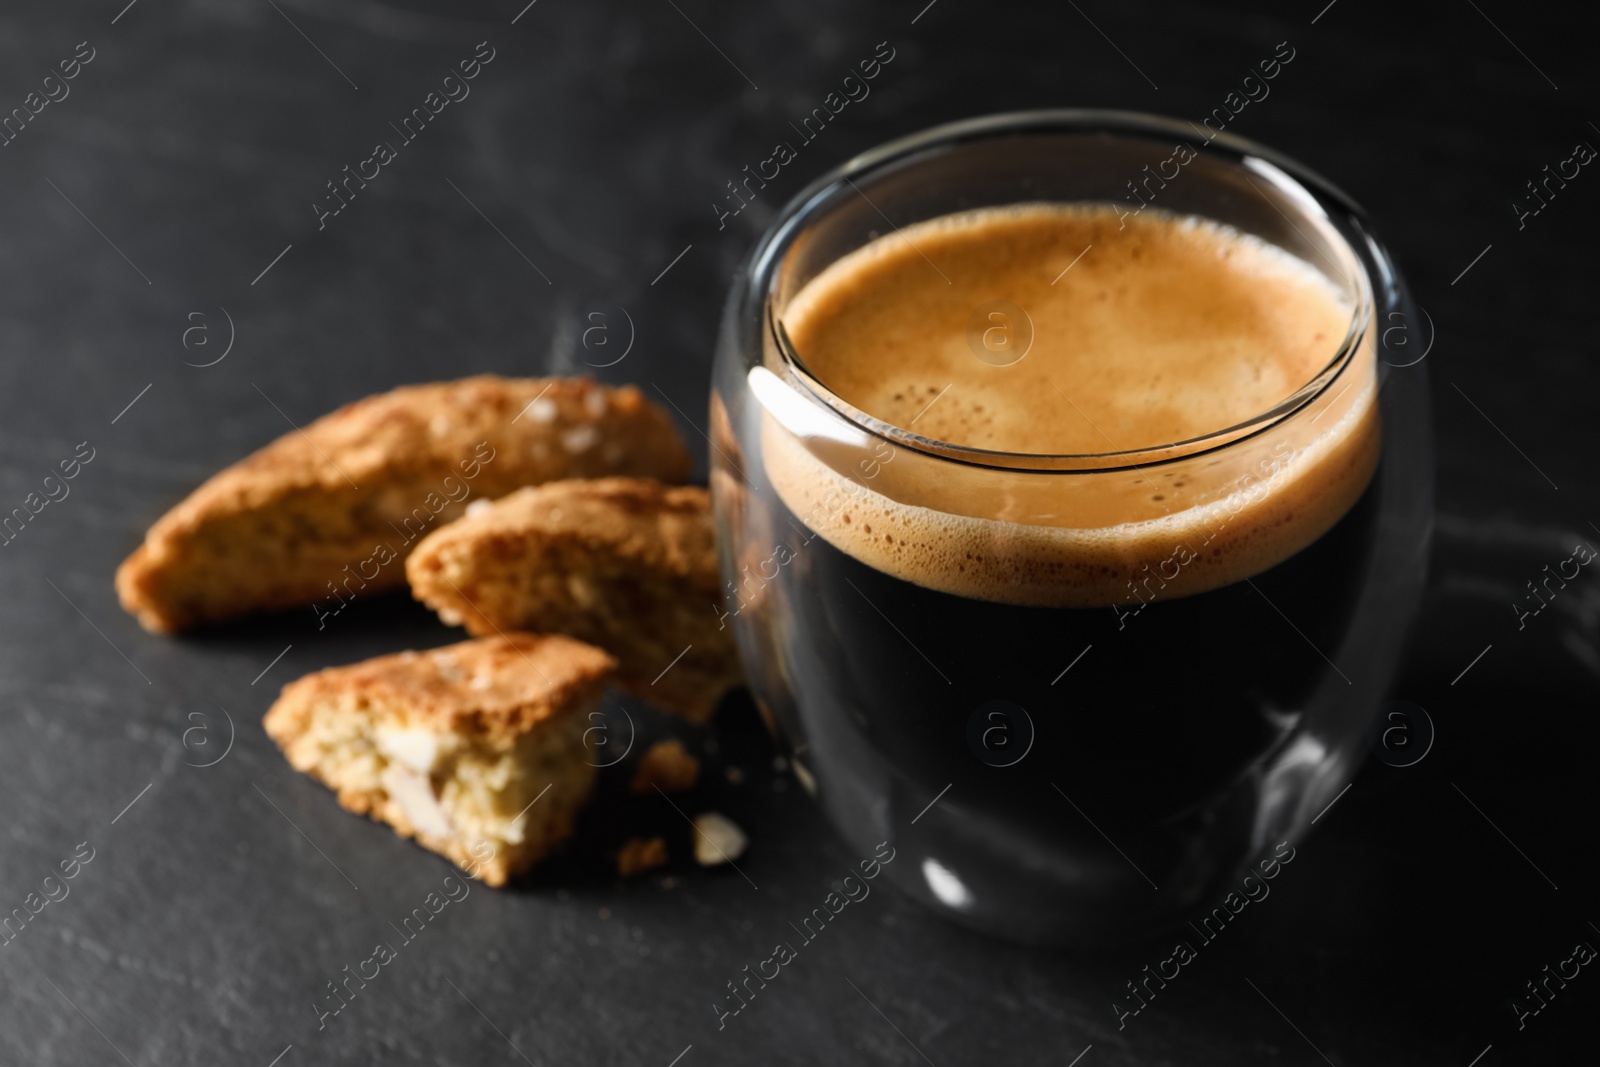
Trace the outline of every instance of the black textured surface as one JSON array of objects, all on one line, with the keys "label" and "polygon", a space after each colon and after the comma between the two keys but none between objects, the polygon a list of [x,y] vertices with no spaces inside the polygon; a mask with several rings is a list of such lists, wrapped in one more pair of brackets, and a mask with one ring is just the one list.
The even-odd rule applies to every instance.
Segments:
[{"label": "black textured surface", "polygon": [[[0,152],[0,502],[9,512],[85,440],[94,459],[0,554],[0,913],[22,907],[83,841],[94,858],[0,950],[0,1062],[36,1064],[505,1063],[935,1063],[1171,1063],[1496,1064],[1591,1058],[1600,975],[1586,967],[1520,1028],[1511,1001],[1582,939],[1598,946],[1593,775],[1600,668],[1600,578],[1587,569],[1522,629],[1509,605],[1584,538],[1599,545],[1592,309],[1600,179],[1586,167],[1520,230],[1512,202],[1581,140],[1598,147],[1590,27],[1496,1],[1395,8],[1365,0],[1268,5],[895,3],[475,3],[117,1],[8,5],[0,15],[0,115],[20,106],[86,40],[94,57]],[[1110,1004],[1165,944],[1088,958],[996,944],[941,923],[879,884],[721,1031],[710,1008],[854,863],[783,774],[747,704],[724,710],[713,761],[745,770],[740,785],[714,773],[684,808],[724,810],[754,837],[743,872],[677,866],[669,876],[618,885],[603,855],[618,837],[654,825],[688,843],[679,815],[641,800],[592,815],[585,846],[511,893],[473,886],[319,1031],[313,1000],[444,880],[444,862],[339,809],[324,788],[291,772],[258,725],[279,684],[307,670],[452,636],[402,595],[359,603],[318,632],[308,611],[179,641],[149,637],[117,608],[110,575],[150,521],[215,469],[342,402],[401,383],[479,372],[573,372],[615,357],[581,342],[589,311],[627,308],[637,339],[624,361],[594,373],[670,399],[697,441],[715,316],[736,263],[785,197],[854,151],[949,118],[1041,105],[1123,107],[1200,119],[1285,39],[1297,58],[1229,128],[1298,156],[1366,204],[1432,318],[1440,512],[1430,589],[1397,694],[1429,710],[1438,739],[1415,767],[1369,765],[1259,902],[1120,1031]],[[719,231],[713,201],[885,39],[896,57],[755,203]],[[452,104],[320,232],[312,204],[483,41],[496,51],[462,102]]]}]

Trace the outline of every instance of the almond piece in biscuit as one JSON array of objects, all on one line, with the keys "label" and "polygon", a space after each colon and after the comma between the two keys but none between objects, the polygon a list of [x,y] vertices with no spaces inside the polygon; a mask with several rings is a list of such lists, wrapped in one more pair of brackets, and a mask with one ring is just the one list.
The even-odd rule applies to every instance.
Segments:
[{"label": "almond piece in biscuit", "polygon": [[690,474],[690,457],[669,416],[632,387],[614,389],[583,379],[510,379],[482,376],[456,381],[406,387],[352,403],[281,438],[212,477],[151,527],[142,545],[119,567],[116,583],[122,606],[153,632],[171,632],[260,610],[315,606],[320,620],[354,595],[404,585],[402,558],[427,533],[462,514],[469,499],[495,498],[520,487],[562,478],[633,474],[680,482]]},{"label": "almond piece in biscuit", "polygon": [[414,596],[436,610],[445,622],[462,624],[475,635],[517,629],[564,633],[606,649],[619,660],[618,684],[629,692],[699,724],[710,719],[724,693],[742,680],[731,628],[721,628],[715,608],[721,597],[708,492],[699,487],[669,487],[647,479],[614,478],[556,482],[510,494],[427,536],[407,561],[406,570]]},{"label": "almond piece in biscuit", "polygon": [[294,767],[334,789],[343,808],[385,823],[496,887],[537,861],[571,833],[575,814],[591,794],[597,771],[585,758],[583,735],[587,712],[597,704],[615,660],[600,650],[565,637],[512,634],[421,652],[404,652],[315,673],[288,684],[263,720],[266,730]]}]

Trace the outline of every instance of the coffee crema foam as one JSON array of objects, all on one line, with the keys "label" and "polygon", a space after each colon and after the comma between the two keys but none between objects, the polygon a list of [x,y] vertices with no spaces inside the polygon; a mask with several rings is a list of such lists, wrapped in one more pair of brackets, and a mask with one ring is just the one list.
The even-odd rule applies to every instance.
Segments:
[{"label": "coffee crema foam", "polygon": [[[1318,375],[1344,342],[1354,308],[1317,270],[1286,252],[1214,222],[1150,211],[1122,220],[1107,207],[1036,204],[959,213],[903,228],[838,260],[807,284],[783,310],[784,327],[810,373],[843,400],[887,423],[948,444],[1027,454],[1083,454],[1150,448],[1227,429],[1277,405]],[[1380,440],[1371,331],[1337,377],[1318,397],[1262,434],[1210,452],[1136,470],[1038,473],[970,467],[878,440],[875,455],[796,435],[765,414],[761,434],[765,472],[790,510],[826,541],[870,567],[925,587],[984,600],[1042,606],[1102,606],[1188,595],[1239,581],[1285,560],[1325,533],[1357,501],[1376,469]],[[968,322],[976,308],[995,299],[1021,306],[1033,321],[1033,344],[1020,361],[999,367],[980,359],[968,343]]]}]

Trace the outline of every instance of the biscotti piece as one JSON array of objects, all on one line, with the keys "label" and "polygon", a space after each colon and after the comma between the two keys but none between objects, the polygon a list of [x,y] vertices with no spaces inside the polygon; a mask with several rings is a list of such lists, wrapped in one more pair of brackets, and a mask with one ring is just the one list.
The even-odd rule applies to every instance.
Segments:
[{"label": "biscotti piece", "polygon": [[153,632],[171,632],[260,610],[313,607],[323,621],[355,595],[404,585],[403,558],[423,535],[461,515],[470,499],[495,498],[519,488],[561,478],[630,474],[681,482],[690,472],[690,457],[670,417],[635,388],[612,389],[585,379],[510,379],[482,376],[457,381],[405,387],[350,404],[283,437],[211,478],[151,527],[142,545],[119,567],[116,582],[122,605]]},{"label": "biscotti piece", "polygon": [[426,537],[408,560],[406,570],[414,596],[436,610],[446,623],[459,623],[475,634],[517,629],[564,633],[611,651],[619,660],[618,685],[635,695],[700,724],[712,717],[721,696],[742,679],[732,632],[717,619],[721,600],[709,496],[703,488],[665,486],[645,478],[560,481],[513,493]]},{"label": "biscotti piece", "polygon": [[495,887],[537,861],[571,833],[575,814],[590,795],[598,771],[585,757],[583,731],[615,662],[607,653],[566,637],[511,634],[420,652],[405,652],[315,673],[288,684],[264,719],[265,729],[294,767],[334,789],[343,808],[385,823]]}]

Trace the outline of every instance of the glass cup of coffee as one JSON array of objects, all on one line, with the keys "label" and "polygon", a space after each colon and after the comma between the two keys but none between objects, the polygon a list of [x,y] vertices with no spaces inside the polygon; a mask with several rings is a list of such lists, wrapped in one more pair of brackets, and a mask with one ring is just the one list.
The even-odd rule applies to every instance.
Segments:
[{"label": "glass cup of coffee", "polygon": [[1397,271],[1356,205],[1323,179],[1266,147],[1176,121],[1113,111],[1044,111],[994,116],[940,127],[861,155],[806,189],[783,210],[736,280],[721,326],[712,391],[712,483],[726,595],[717,612],[734,628],[758,708],[790,752],[796,775],[863,858],[888,841],[896,858],[882,869],[907,892],[962,923],[1026,942],[1083,945],[1146,937],[1220,903],[1252,866],[1286,854],[1355,773],[1420,596],[1431,520],[1432,469],[1421,321]]}]

